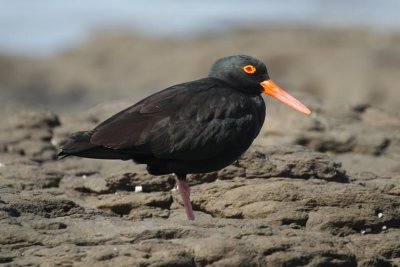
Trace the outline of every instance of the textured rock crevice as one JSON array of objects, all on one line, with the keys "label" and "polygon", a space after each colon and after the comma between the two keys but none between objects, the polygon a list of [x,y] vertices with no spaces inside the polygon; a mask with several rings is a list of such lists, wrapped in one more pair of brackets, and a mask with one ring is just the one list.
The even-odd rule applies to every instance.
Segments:
[{"label": "textured rock crevice", "polygon": [[[185,218],[179,193],[175,188],[175,176],[169,175],[156,177],[148,175],[143,166],[129,162],[103,161],[73,158],[56,161],[51,157],[45,157],[42,151],[52,151],[54,156],[57,148],[50,143],[53,138],[60,139],[51,127],[58,125],[44,113],[29,114],[32,124],[11,123],[2,134],[2,166],[0,170],[0,242],[2,246],[1,262],[7,264],[73,264],[145,266],[152,265],[175,266],[203,266],[207,265],[252,266],[268,265],[279,266],[296,265],[319,266],[375,266],[396,264],[399,250],[397,238],[400,234],[399,188],[397,178],[368,172],[347,172],[338,161],[325,154],[295,145],[254,146],[235,163],[220,171],[208,174],[190,175],[188,179],[192,189],[192,202],[198,221],[190,222]],[[47,137],[26,133],[46,131]],[[30,150],[27,140],[35,142],[36,150]],[[4,138],[12,131],[18,138]],[[384,154],[394,150],[389,143]],[[24,152],[15,153],[20,147]],[[65,131],[61,125],[57,130]],[[50,145],[52,150],[45,150]]]}]

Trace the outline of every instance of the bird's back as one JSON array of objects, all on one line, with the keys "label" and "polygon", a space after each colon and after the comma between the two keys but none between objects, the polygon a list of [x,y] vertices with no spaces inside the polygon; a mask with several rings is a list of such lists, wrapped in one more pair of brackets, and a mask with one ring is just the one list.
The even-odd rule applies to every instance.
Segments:
[{"label": "bird's back", "polygon": [[63,153],[96,158],[108,158],[132,159],[137,162],[147,164],[150,173],[156,174],[177,173],[194,173],[214,171],[224,167],[236,160],[250,145],[261,129],[265,115],[265,104],[260,95],[249,95],[231,88],[214,78],[206,78],[200,80],[170,87],[151,96],[124,110],[105,121],[91,131],[80,135],[85,138],[70,139],[63,147]]}]

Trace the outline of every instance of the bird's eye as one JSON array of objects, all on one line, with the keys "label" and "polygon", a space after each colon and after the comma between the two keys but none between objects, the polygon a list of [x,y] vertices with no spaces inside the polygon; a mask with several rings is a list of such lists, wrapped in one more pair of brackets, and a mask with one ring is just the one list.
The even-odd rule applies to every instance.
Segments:
[{"label": "bird's eye", "polygon": [[244,72],[246,72],[248,74],[254,74],[256,72],[256,68],[252,65],[247,65],[243,67]]}]

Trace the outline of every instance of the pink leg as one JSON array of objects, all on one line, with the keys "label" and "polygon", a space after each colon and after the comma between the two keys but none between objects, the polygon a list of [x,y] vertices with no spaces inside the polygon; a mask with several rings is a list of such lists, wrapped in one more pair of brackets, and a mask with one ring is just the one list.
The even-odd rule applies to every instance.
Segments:
[{"label": "pink leg", "polygon": [[[195,218],[190,200],[190,189],[186,181],[186,179],[178,179],[178,186],[184,205],[188,220],[194,220]],[[178,178],[182,178],[180,177],[178,176]]]}]

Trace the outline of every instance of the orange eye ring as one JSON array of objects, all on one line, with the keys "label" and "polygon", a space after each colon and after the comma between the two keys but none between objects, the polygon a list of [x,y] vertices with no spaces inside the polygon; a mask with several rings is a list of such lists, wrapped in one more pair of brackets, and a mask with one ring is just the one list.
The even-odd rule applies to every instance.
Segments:
[{"label": "orange eye ring", "polygon": [[247,65],[243,67],[244,72],[246,72],[248,74],[254,74],[256,72],[256,68],[252,65]]}]

